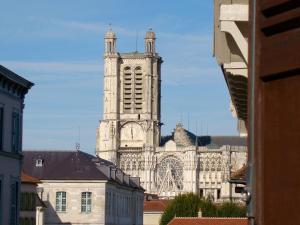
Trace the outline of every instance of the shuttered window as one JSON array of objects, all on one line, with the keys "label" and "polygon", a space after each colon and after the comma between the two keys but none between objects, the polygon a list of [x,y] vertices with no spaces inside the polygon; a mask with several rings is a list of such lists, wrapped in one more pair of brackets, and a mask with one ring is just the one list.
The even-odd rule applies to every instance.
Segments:
[{"label": "shuttered window", "polygon": [[36,193],[32,193],[24,192],[22,193],[21,194],[21,202],[20,207],[21,211],[35,211],[36,209]]},{"label": "shuttered window", "polygon": [[10,203],[10,225],[17,225],[18,221],[18,211],[17,213],[18,205],[18,182],[14,182],[11,184]]},{"label": "shuttered window", "polygon": [[20,116],[18,112],[13,112],[12,115],[12,136],[11,140],[12,148],[12,152],[17,153],[20,151]]},{"label": "shuttered window", "polygon": [[66,192],[56,192],[56,211],[59,212],[65,212],[66,210]]},{"label": "shuttered window", "polygon": [[0,106],[0,151],[4,150],[3,149],[3,128],[4,130],[3,126],[4,128],[3,120],[4,114],[3,116],[4,112],[4,108]]}]

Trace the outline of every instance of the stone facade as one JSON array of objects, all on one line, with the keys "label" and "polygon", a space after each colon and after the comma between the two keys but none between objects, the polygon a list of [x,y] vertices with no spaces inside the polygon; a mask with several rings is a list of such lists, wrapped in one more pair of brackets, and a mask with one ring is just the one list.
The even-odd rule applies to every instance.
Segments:
[{"label": "stone facade", "polygon": [[198,137],[194,134],[184,129],[179,123],[171,136],[162,137],[160,130],[161,123],[160,118],[160,82],[161,77],[160,70],[162,59],[155,51],[155,35],[154,31],[147,31],[145,39],[145,53],[136,52],[121,54],[116,51],[116,34],[110,30],[106,34],[105,38],[104,71],[104,104],[103,119],[100,123],[97,132],[96,152],[99,156],[112,162],[127,173],[141,178],[141,183],[148,193],[153,193],[165,198],[173,197],[179,193],[192,192],[205,196],[211,195],[215,200],[224,200],[233,197],[240,198],[234,195],[232,185],[228,182],[231,172],[240,168],[246,161],[245,139],[238,137]]},{"label": "stone facade", "polygon": [[33,84],[4,67],[0,65],[0,224],[18,224],[19,216],[19,204],[18,200],[20,195],[20,180],[21,170],[22,148],[22,123],[24,103],[25,94],[33,85]]},{"label": "stone facade", "polygon": [[45,219],[43,224],[48,225],[67,224],[86,225],[143,225],[143,208],[144,190],[140,187],[139,178],[130,177],[121,170],[109,162],[83,152],[79,151],[24,151],[24,169],[29,174],[40,179],[41,183],[38,183],[39,196],[47,207],[44,214]]},{"label": "stone facade", "polygon": [[[111,184],[105,181],[51,181],[43,180],[43,182],[39,184],[39,188],[42,188],[42,200],[46,203],[47,207],[45,214],[45,225],[66,224],[75,224],[84,225],[88,224],[92,225],[109,224],[127,225],[138,224],[143,224],[142,217],[143,193],[134,192],[127,188]],[[56,192],[66,192],[66,211],[62,212],[58,212],[55,208],[56,202]],[[89,192],[91,193],[91,212],[82,212],[81,207],[82,198],[80,193]],[[134,216],[138,213],[137,217]]]},{"label": "stone facade", "polygon": [[145,147],[149,152],[159,145],[160,131],[160,68],[163,59],[155,52],[155,35],[153,31],[147,32],[145,39],[145,53],[141,53],[137,52],[121,54],[116,51],[116,36],[112,31],[106,32],[105,41],[104,68],[104,95],[103,102],[104,106],[103,113],[103,119],[100,123],[97,132],[96,152],[103,158],[112,162],[116,163],[119,156],[116,152],[121,148],[125,149],[130,148],[137,150]]}]

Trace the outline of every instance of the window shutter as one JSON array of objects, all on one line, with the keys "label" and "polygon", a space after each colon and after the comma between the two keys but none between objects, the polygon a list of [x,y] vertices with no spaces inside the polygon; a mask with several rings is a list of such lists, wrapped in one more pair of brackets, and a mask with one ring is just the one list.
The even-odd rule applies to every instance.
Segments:
[{"label": "window shutter", "polygon": [[3,115],[4,111],[3,107],[0,107],[0,150],[3,150]]}]

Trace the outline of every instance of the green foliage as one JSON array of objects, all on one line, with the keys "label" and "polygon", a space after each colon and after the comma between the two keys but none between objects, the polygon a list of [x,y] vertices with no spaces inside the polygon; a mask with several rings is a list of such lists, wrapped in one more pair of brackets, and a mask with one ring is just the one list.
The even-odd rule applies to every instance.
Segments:
[{"label": "green foliage", "polygon": [[246,215],[246,207],[242,205],[236,203],[230,202],[223,202],[218,208],[218,217],[245,217]]},{"label": "green foliage", "polygon": [[164,212],[160,220],[160,225],[166,225],[175,217],[197,217],[199,209],[201,209],[203,217],[246,217],[246,207],[240,204],[235,203],[231,202],[225,202],[220,204],[216,204],[209,198],[203,199],[196,195],[192,193],[182,194],[177,196],[169,203]]},{"label": "green foliage", "polygon": [[218,215],[218,211],[217,207],[210,198],[206,198],[208,199],[201,199],[200,206],[200,208],[202,212],[202,216],[205,217],[217,217]]},{"label": "green foliage", "polygon": [[189,194],[182,194],[175,197],[175,199],[170,202],[166,208],[165,211],[162,216],[160,221],[160,225],[167,225],[175,216],[180,217],[196,217],[198,214],[200,203],[200,198],[196,195],[192,193],[187,193]]}]

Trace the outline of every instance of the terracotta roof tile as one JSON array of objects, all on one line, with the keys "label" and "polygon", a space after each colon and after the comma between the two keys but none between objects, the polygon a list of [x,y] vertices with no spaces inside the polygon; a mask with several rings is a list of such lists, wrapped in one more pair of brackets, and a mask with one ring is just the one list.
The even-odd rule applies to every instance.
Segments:
[{"label": "terracotta roof tile", "polygon": [[167,224],[170,225],[246,225],[249,223],[248,222],[247,218],[218,218],[204,217],[198,218],[200,217],[185,217],[187,218],[181,217],[176,217]]},{"label": "terracotta roof tile", "polygon": [[30,183],[35,184],[40,183],[40,180],[37,178],[29,175],[23,171],[21,173],[21,182],[24,183]]},{"label": "terracotta roof tile", "polygon": [[144,212],[163,212],[165,209],[169,201],[167,200],[147,200],[145,201],[144,202]]}]

